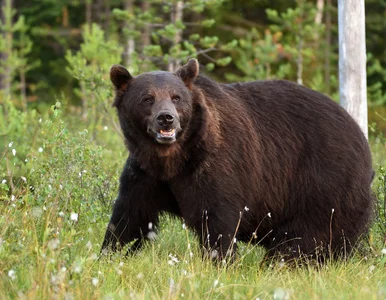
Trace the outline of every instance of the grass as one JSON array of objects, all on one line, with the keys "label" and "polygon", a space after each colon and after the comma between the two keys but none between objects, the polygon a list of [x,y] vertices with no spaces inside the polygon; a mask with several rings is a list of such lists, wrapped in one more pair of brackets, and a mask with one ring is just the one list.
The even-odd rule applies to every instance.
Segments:
[{"label": "grass", "polygon": [[[157,240],[148,244],[135,255],[126,257],[118,254],[111,257],[100,257],[99,252],[105,229],[110,216],[111,202],[116,196],[119,175],[125,159],[126,152],[118,134],[110,124],[101,125],[91,132],[75,118],[65,117],[56,109],[40,115],[35,112],[21,113],[10,107],[0,124],[3,139],[0,143],[0,168],[0,299],[218,299],[386,299],[386,257],[384,240],[385,216],[380,213],[372,229],[369,249],[364,253],[357,253],[346,262],[331,262],[319,267],[290,268],[285,265],[270,267],[261,264],[265,251],[257,246],[240,245],[237,262],[227,268],[202,259],[197,238],[178,220],[167,215],[163,216]],[[385,142],[379,138],[372,141],[376,163],[383,165]],[[385,190],[384,176],[386,172],[381,170],[373,188],[383,206]]]}]

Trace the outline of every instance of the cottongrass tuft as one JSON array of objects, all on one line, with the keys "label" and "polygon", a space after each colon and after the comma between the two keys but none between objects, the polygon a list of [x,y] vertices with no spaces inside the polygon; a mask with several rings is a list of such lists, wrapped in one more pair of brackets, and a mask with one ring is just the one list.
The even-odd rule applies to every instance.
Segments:
[{"label": "cottongrass tuft", "polygon": [[93,277],[92,280],[93,287],[94,285],[96,287],[98,285],[99,281],[99,279],[95,277]]},{"label": "cottongrass tuft", "polygon": [[274,291],[273,295],[273,299],[284,300],[289,300],[290,298],[290,294],[288,290],[281,288],[276,288]]},{"label": "cottongrass tuft", "polygon": [[219,281],[220,280],[216,279],[213,284],[214,289],[219,283]]},{"label": "cottongrass tuft", "polygon": [[70,220],[76,222],[78,221],[78,213],[72,212],[70,216]]},{"label": "cottongrass tuft", "polygon": [[11,280],[15,280],[16,278],[16,272],[12,269],[8,271],[8,276]]},{"label": "cottongrass tuft", "polygon": [[173,254],[169,254],[168,256],[170,259],[168,260],[168,264],[172,266],[178,263],[179,263],[179,262],[178,258],[174,255]]}]

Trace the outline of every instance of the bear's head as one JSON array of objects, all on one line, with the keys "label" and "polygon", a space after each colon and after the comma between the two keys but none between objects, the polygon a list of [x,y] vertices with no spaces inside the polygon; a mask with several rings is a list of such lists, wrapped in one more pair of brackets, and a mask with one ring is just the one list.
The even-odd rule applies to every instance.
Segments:
[{"label": "bear's head", "polygon": [[159,71],[146,73],[133,77],[123,66],[117,65],[113,65],[110,70],[110,78],[116,90],[116,97],[113,105],[117,108],[120,122],[124,135],[129,142],[136,142],[140,139],[147,139],[157,144],[161,144],[166,146],[174,143],[183,136],[189,124],[193,108],[192,97],[192,85],[198,74],[200,68],[196,59],[191,59],[187,64],[182,67],[175,73]]}]

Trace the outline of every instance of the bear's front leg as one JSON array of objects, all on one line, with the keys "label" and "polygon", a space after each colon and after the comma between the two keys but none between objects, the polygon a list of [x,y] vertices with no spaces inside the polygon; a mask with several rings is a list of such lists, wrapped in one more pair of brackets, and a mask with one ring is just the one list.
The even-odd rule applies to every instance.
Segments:
[{"label": "bear's front leg", "polygon": [[218,207],[214,210],[204,210],[202,216],[202,221],[200,225],[196,225],[196,229],[197,231],[199,226],[201,231],[200,237],[201,235],[200,241],[205,255],[211,259],[217,261],[233,261],[234,259],[237,247],[237,229],[238,219],[236,213],[233,217],[230,212],[222,211]]},{"label": "bear's front leg", "polygon": [[135,242],[129,250],[136,250],[141,246],[143,239],[153,240],[156,236],[154,229],[158,222],[158,216],[161,211],[167,211],[178,214],[178,209],[177,204],[167,184],[151,177],[138,167],[134,158],[129,158],[123,171],[120,180],[119,195],[114,205],[112,216],[108,225],[102,247],[102,252],[110,250],[115,251],[119,250],[128,243]]}]

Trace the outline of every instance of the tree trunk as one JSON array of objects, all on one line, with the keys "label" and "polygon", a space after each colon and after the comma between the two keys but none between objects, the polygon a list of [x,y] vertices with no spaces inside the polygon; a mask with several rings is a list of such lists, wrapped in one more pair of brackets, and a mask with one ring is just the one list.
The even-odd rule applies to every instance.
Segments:
[{"label": "tree trunk", "polygon": [[21,68],[19,73],[20,79],[20,86],[21,100],[23,111],[27,111],[27,104],[26,87],[26,80],[24,68]]},{"label": "tree trunk", "polygon": [[324,6],[324,0],[317,0],[316,7],[317,5],[317,12],[315,16],[315,23],[318,25],[320,25],[322,21]]},{"label": "tree trunk", "polygon": [[302,77],[303,73],[303,42],[304,44],[302,33],[300,33],[299,36],[299,38],[297,46],[298,53],[297,62],[297,82],[299,85],[303,85],[303,81]]},{"label": "tree trunk", "polygon": [[92,0],[86,0],[85,15],[86,23],[89,30],[91,30],[92,22]]},{"label": "tree trunk", "polygon": [[341,104],[357,122],[367,138],[368,134],[367,107],[366,82],[366,55],[365,32],[365,25],[364,0],[338,0],[338,7],[339,37],[339,70],[340,92],[340,100]]},{"label": "tree trunk", "polygon": [[104,0],[103,7],[104,5],[104,17],[103,28],[105,33],[106,39],[108,39],[110,32],[111,11],[110,8],[110,0]]},{"label": "tree trunk", "polygon": [[[125,27],[126,25],[129,30],[129,32],[128,36],[125,36],[126,41],[125,48],[124,58],[126,66],[130,66],[131,62],[132,56],[135,50],[135,41],[132,32],[134,30],[134,26],[133,22],[129,21],[125,23]],[[133,13],[133,0],[126,0],[125,3],[125,10],[129,12]]]},{"label": "tree trunk", "polygon": [[[141,34],[141,45],[142,51],[146,46],[150,45],[150,26],[147,24],[145,24]],[[143,1],[141,4],[141,9],[143,13],[150,10],[150,2],[148,1]]]},{"label": "tree trunk", "polygon": [[[177,1],[173,6],[173,8],[171,14],[171,22],[175,24],[175,23],[180,22],[183,20],[183,12],[184,2],[182,1]],[[168,69],[170,72],[174,72],[177,70],[180,65],[180,60],[174,60],[169,62]],[[182,40],[182,30],[177,30],[173,40],[173,46],[181,42]]]},{"label": "tree trunk", "polygon": [[326,7],[326,17],[325,24],[326,28],[325,45],[325,61],[324,66],[325,64],[324,73],[324,80],[325,84],[326,92],[329,95],[331,92],[331,82],[330,78],[331,74],[331,31],[332,28],[331,23],[331,11],[332,7],[331,0],[327,0]]}]

